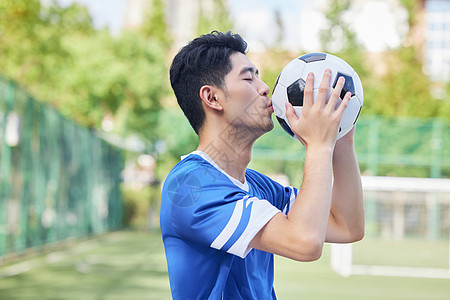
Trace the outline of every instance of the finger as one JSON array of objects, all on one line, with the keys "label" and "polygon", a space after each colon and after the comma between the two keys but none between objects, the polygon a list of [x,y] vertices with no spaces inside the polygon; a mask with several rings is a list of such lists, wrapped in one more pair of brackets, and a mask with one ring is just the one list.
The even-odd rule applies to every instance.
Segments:
[{"label": "finger", "polygon": [[336,110],[336,112],[338,115],[339,119],[341,119],[344,112],[348,105],[349,100],[350,102],[351,96],[351,92],[347,92]]},{"label": "finger", "polygon": [[331,74],[332,72],[330,69],[326,69],[324,72],[322,80],[319,86],[319,91],[317,96],[316,103],[321,106],[325,106],[328,94],[329,86],[331,78]]},{"label": "finger", "polygon": [[337,103],[341,93],[342,89],[344,86],[345,82],[345,78],[342,76],[340,77],[339,77],[335,87],[332,92],[329,100],[327,104],[327,107],[328,105],[330,111],[334,111],[336,108],[336,103]]},{"label": "finger", "polygon": [[309,72],[307,76],[304,90],[303,109],[307,108],[307,109],[312,106],[314,102],[313,97],[314,97],[313,93],[314,85],[314,74],[313,72]]},{"label": "finger", "polygon": [[299,119],[298,118],[293,107],[291,103],[287,102],[285,103],[286,111],[286,117],[289,123],[290,124],[291,124]]}]

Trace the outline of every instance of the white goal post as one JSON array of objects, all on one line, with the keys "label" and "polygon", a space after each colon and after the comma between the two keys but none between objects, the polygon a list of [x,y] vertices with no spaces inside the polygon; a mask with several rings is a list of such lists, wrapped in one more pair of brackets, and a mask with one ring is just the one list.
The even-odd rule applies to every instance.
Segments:
[{"label": "white goal post", "polygon": [[[390,276],[409,277],[450,279],[450,179],[418,178],[363,176],[362,183],[365,197],[371,198],[372,204],[375,208],[377,216],[376,220],[378,228],[389,227],[389,230],[378,230],[374,235],[378,238],[383,239],[383,235],[396,242],[400,243],[407,238],[409,220],[404,212],[413,205],[420,205],[421,209],[415,218],[422,220],[420,230],[416,236],[423,241],[424,246],[431,240],[439,239],[441,243],[448,242],[447,261],[440,263],[438,267],[422,267],[395,265],[377,264],[376,259],[368,264],[358,264],[354,262],[354,249],[352,244],[331,244],[330,261],[332,269],[341,275],[346,277],[354,275]],[[389,225],[383,225],[384,219],[378,215],[389,214]],[[384,205],[383,209],[378,208]],[[389,255],[389,251],[384,255]]]}]

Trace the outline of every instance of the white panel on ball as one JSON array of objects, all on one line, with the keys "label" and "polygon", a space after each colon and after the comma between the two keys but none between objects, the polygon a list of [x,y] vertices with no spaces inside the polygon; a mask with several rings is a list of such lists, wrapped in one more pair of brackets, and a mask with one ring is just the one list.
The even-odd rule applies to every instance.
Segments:
[{"label": "white panel on ball", "polygon": [[352,97],[350,100],[341,120],[340,126],[341,130],[338,134],[338,139],[340,138],[349,132],[353,126],[353,125],[361,107],[359,101],[356,97]]},{"label": "white panel on ball", "polygon": [[[314,74],[314,89],[318,89],[320,85],[321,81],[321,80],[326,69],[333,67],[329,64],[324,63],[324,61],[320,61],[318,62],[314,62],[308,63],[305,65],[304,72],[304,78],[305,80],[309,72],[313,72]],[[330,82],[330,86],[333,84],[336,76],[337,72],[332,72],[332,76]]]},{"label": "white panel on ball", "polygon": [[[285,118],[285,112],[286,114],[285,107],[285,102],[278,101],[272,103],[275,115],[281,117],[281,118]],[[280,84],[277,84],[277,85],[273,92],[272,98],[286,98],[286,93],[287,93],[286,89],[287,88]]]},{"label": "white panel on ball", "polygon": [[[285,68],[287,72],[285,72],[280,73],[278,84],[280,84],[285,87],[286,87],[300,78],[303,72],[305,64],[306,63],[299,59],[295,59],[288,63]],[[286,83],[290,83],[288,84],[286,86]]]},{"label": "white panel on ball", "polygon": [[352,77],[354,82],[355,89],[355,93],[359,101],[361,106],[363,105],[364,97],[363,89],[361,81],[359,75],[355,72]]}]

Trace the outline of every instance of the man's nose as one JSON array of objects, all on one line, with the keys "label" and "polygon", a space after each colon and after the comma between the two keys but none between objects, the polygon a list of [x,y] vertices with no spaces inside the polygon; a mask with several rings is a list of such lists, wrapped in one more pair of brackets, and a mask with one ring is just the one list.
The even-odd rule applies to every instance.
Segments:
[{"label": "man's nose", "polygon": [[263,81],[259,79],[260,83],[259,92],[260,95],[264,96],[268,96],[270,92],[270,87]]}]

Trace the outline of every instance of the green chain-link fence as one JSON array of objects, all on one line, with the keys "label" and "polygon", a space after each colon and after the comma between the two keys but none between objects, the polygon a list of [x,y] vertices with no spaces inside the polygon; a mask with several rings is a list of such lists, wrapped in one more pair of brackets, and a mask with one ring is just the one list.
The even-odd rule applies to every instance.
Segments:
[{"label": "green chain-link fence", "polygon": [[[450,178],[450,125],[446,119],[425,119],[406,117],[394,117],[366,116],[362,114],[357,124],[355,136],[355,147],[361,171],[365,175],[415,177]],[[257,141],[253,150],[252,160],[255,168],[264,168],[271,167],[273,173],[294,174],[299,174],[302,168],[296,163],[301,161],[304,157],[304,148],[295,143],[276,123],[274,131],[263,136]],[[293,164],[293,170],[290,169]]]},{"label": "green chain-link fence", "polygon": [[386,118],[366,116],[362,118],[357,128],[356,147],[358,158],[363,170],[367,170],[370,175],[387,175],[413,177],[430,177],[435,178],[450,177],[450,124],[443,119],[395,118]]},{"label": "green chain-link fence", "polygon": [[46,245],[73,238],[83,237],[122,228],[122,202],[120,192],[120,178],[123,162],[122,153],[96,136],[94,131],[79,126],[61,116],[57,111],[36,101],[24,90],[10,81],[0,78],[0,257],[13,253],[20,253],[29,248],[41,248]]}]

